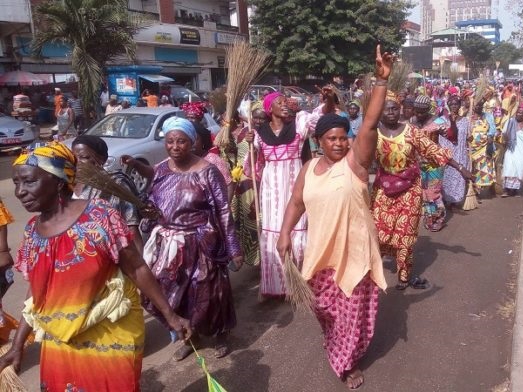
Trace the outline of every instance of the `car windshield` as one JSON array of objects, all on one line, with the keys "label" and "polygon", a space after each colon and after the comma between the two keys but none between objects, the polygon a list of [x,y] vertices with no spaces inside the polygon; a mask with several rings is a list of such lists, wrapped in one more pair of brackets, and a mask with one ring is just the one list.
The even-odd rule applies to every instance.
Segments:
[{"label": "car windshield", "polygon": [[88,133],[86,134],[103,137],[126,138],[137,139],[144,138],[148,136],[156,119],[157,115],[147,114],[116,113],[108,116],[103,119],[86,132]]},{"label": "car windshield", "polygon": [[201,101],[201,99],[198,95],[187,89],[182,87],[171,87],[171,96],[182,103],[184,102],[195,101]]}]

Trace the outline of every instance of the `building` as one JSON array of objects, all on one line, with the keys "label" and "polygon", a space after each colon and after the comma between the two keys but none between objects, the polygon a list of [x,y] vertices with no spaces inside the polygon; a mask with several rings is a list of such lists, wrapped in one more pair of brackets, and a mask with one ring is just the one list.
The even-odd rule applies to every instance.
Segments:
[{"label": "building", "polygon": [[456,22],[455,24],[458,29],[470,32],[476,33],[491,41],[493,44],[497,44],[501,42],[500,35],[500,29],[503,27],[499,20],[495,19],[477,19],[475,20],[465,20]]},{"label": "building", "polygon": [[[135,37],[137,45],[136,56],[136,63],[144,65],[159,65],[163,67],[161,73],[174,79],[176,83],[190,86],[195,90],[208,91],[225,83],[225,48],[236,39],[248,39],[248,21],[246,0],[231,1],[227,0],[128,0],[128,12],[145,15],[154,22],[150,26],[140,31]],[[31,8],[43,0],[0,0],[1,13],[0,20],[0,70],[20,69],[48,76],[51,82],[58,82],[71,78],[70,55],[70,48],[62,45],[47,45],[43,52],[44,60],[38,60],[31,57],[30,46],[34,31]],[[127,65],[125,59],[113,65]],[[231,17],[234,13],[236,19],[231,24]]]},{"label": "building", "polygon": [[401,28],[405,31],[405,42],[403,46],[419,46],[421,41],[421,26],[418,24],[410,21],[406,21]]},{"label": "building", "polygon": [[465,20],[469,20],[490,19],[492,16],[492,0],[448,0],[449,6],[448,10],[449,16],[449,27],[455,26],[457,22],[460,22]]},{"label": "building", "polygon": [[424,41],[430,38],[430,36],[433,32],[445,29],[449,27],[448,12],[449,0],[421,0],[420,2],[421,10],[421,39]]}]

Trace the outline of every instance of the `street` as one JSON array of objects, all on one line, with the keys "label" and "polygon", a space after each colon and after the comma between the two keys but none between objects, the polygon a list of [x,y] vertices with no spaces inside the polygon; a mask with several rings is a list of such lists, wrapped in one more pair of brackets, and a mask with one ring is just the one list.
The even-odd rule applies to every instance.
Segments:
[{"label": "street", "polygon": [[[516,276],[519,266],[521,227],[523,208],[522,198],[499,198],[485,200],[475,211],[449,213],[448,226],[438,233],[421,231],[415,254],[415,272],[429,279],[433,286],[426,291],[410,289],[402,293],[394,289],[395,277],[391,263],[385,264],[389,290],[381,296],[375,336],[362,365],[366,382],[359,390],[366,392],[455,391],[460,392],[505,391],[509,379]],[[230,392],[347,391],[346,387],[336,378],[329,365],[322,347],[321,329],[313,315],[294,313],[288,304],[272,300],[260,303],[258,297],[259,269],[246,266],[239,273],[231,273],[239,322],[231,337],[233,352],[224,359],[214,359],[212,339],[205,340],[206,346],[199,351],[213,376]],[[145,392],[167,391],[206,392],[206,380],[193,355],[181,362],[174,362],[170,357],[178,346],[169,344],[169,335],[152,317],[146,316],[146,346],[143,364],[142,387]],[[1,157],[0,195],[17,220],[9,229],[10,246],[15,250],[20,241],[24,225],[29,216],[14,197],[8,158]],[[21,377],[31,391],[38,391],[38,345],[34,344],[26,352]],[[16,280],[4,299],[4,308],[18,319],[27,285],[17,273]]]}]

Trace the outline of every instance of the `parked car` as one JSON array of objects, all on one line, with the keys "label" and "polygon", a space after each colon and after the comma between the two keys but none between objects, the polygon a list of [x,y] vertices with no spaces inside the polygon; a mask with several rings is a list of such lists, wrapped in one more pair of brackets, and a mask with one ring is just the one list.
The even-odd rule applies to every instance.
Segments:
[{"label": "parked car", "polygon": [[6,115],[0,113],[0,152],[3,152],[28,145],[29,144],[34,141],[35,137],[34,130],[30,122],[25,121],[21,121]]},{"label": "parked car", "polygon": [[[135,171],[121,165],[120,158],[124,154],[129,155],[149,165],[154,165],[167,158],[163,138],[162,126],[165,120],[174,116],[185,117],[185,113],[177,107],[153,108],[134,107],[110,114],[99,121],[87,130],[85,134],[102,137],[108,146],[108,158],[104,166],[107,171],[115,171],[120,169],[129,174],[134,181],[139,192],[143,192],[148,187],[148,181]],[[71,145],[72,140],[65,144]]]},{"label": "parked car", "polygon": [[179,106],[180,105],[187,102],[191,101],[192,102],[196,102],[203,101],[201,97],[194,92],[188,89],[181,85],[177,85],[171,84],[173,85],[169,85],[171,98],[172,100],[177,102]]},{"label": "parked car", "polygon": [[248,94],[249,94],[251,100],[263,100],[265,92],[271,93],[279,91],[278,87],[269,85],[251,85],[248,90]]}]

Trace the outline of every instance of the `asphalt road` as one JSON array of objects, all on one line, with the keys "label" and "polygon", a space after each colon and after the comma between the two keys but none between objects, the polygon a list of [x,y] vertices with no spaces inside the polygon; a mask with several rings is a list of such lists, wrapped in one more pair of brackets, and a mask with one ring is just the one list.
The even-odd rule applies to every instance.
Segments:
[{"label": "asphalt road", "polygon": [[[360,391],[401,392],[428,391],[457,392],[508,391],[516,276],[518,266],[523,210],[522,198],[500,199],[484,200],[478,211],[450,213],[448,226],[439,233],[428,233],[422,229],[416,249],[415,270],[429,279],[434,287],[424,291],[409,289],[401,293],[394,289],[395,275],[391,271],[393,265],[386,263],[388,283],[391,287],[386,294],[381,294],[376,333],[367,355],[362,363],[366,380]],[[288,304],[272,301],[260,303],[257,298],[259,273],[257,268],[244,267],[241,271],[232,275],[239,323],[231,338],[234,351],[226,358],[219,360],[213,358],[212,340],[207,340],[207,346],[200,351],[214,377],[230,392],[347,391],[346,387],[339,382],[330,368],[323,350],[321,330],[314,316],[294,313]],[[147,333],[142,382],[143,392],[170,391],[197,392],[206,391],[206,381],[193,355],[181,362],[175,362],[170,358],[177,345],[171,345],[166,331],[153,319],[146,318]],[[10,226],[10,245],[16,250],[22,234],[23,227],[29,216],[14,197],[11,180],[0,180],[0,194],[18,221]],[[27,351],[21,376],[31,392],[38,390],[38,345],[32,345]],[[4,298],[4,307],[13,314],[19,314],[27,286],[18,274],[17,280]],[[6,177],[2,165],[1,178]]]}]

